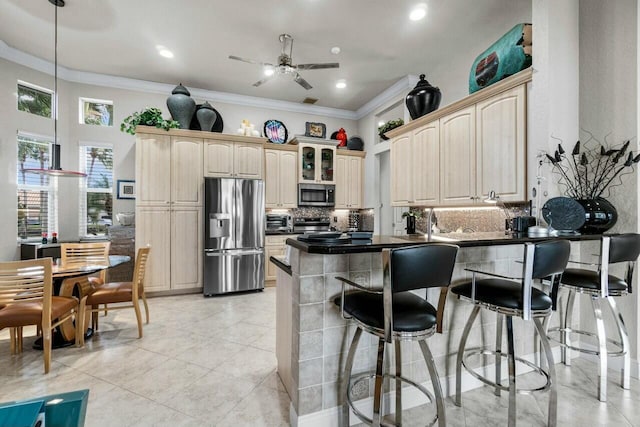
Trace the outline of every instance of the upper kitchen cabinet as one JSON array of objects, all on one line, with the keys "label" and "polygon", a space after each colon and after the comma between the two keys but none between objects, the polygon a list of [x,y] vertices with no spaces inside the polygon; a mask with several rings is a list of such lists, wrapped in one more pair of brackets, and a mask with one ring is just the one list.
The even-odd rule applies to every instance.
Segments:
[{"label": "upper kitchen cabinet", "polygon": [[391,190],[392,198],[391,202],[393,206],[418,206],[439,204],[439,122],[435,121],[413,131],[408,135],[399,136],[391,141]]},{"label": "upper kitchen cabinet", "polygon": [[204,176],[209,177],[227,177],[251,179],[263,179],[263,164],[264,160],[263,155],[263,139],[254,137],[244,137],[232,135],[211,134],[211,139],[205,139],[204,152]]},{"label": "upper kitchen cabinet", "polygon": [[504,201],[521,201],[526,199],[526,135],[526,114],[525,107],[526,87],[522,85],[491,98],[476,105],[476,163],[477,171],[476,194],[480,197],[485,197],[493,190]]},{"label": "upper kitchen cabinet", "polygon": [[336,179],[335,198],[335,209],[355,209],[362,208],[363,184],[363,166],[365,153],[361,151],[338,150],[336,158],[335,179]]},{"label": "upper kitchen cabinet", "polygon": [[475,204],[493,191],[504,201],[524,201],[526,197],[526,115],[527,83],[531,80],[532,72],[529,68],[445,107],[390,131],[386,135],[391,138],[391,200],[393,206],[455,206]]},{"label": "upper kitchen cabinet", "polygon": [[136,205],[143,206],[169,206],[171,197],[171,181],[170,177],[171,163],[171,149],[170,138],[168,135],[146,134],[138,132],[136,146],[136,168],[135,172],[137,189],[136,193]]},{"label": "upper kitchen cabinet", "polygon": [[297,177],[298,151],[296,146],[284,145],[282,147],[265,149],[265,208],[297,208]]},{"label": "upper kitchen cabinet", "polygon": [[298,147],[300,159],[299,183],[335,184],[335,177],[334,173],[336,153],[336,148],[334,144],[330,145],[319,143],[300,143]]},{"label": "upper kitchen cabinet", "polygon": [[474,201],[476,196],[475,124],[476,120],[475,111],[475,105],[440,118],[440,167],[444,177],[441,182],[441,205],[457,205],[468,204]]},{"label": "upper kitchen cabinet", "polygon": [[203,140],[198,138],[178,137],[171,137],[171,204],[178,206],[202,206],[203,186],[203,168],[202,164],[203,146]]}]

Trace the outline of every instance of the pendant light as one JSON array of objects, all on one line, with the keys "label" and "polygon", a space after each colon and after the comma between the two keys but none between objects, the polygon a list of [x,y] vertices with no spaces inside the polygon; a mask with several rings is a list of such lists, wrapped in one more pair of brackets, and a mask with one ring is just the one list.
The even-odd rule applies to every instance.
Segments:
[{"label": "pendant light", "polygon": [[65,177],[87,177],[85,173],[74,171],[67,171],[62,169],[60,165],[60,146],[57,142],[58,103],[58,75],[57,52],[58,30],[58,7],[65,7],[65,0],[47,0],[55,6],[55,26],[54,49],[54,90],[53,111],[52,109],[54,124],[54,141],[51,145],[50,162],[50,167],[47,169],[25,169],[24,172],[42,175]]}]

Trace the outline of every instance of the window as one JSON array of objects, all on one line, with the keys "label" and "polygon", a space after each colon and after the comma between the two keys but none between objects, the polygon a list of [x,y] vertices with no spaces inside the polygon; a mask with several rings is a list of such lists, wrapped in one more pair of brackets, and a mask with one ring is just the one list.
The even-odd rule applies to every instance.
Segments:
[{"label": "window", "polygon": [[17,139],[18,149],[17,188],[18,228],[18,239],[23,240],[41,238],[43,232],[49,235],[57,230],[57,178],[44,175],[39,175],[25,172],[25,169],[34,168],[44,169],[48,167],[51,142],[48,138],[18,133]]},{"label": "window", "polygon": [[113,101],[107,100],[102,100],[86,98],[79,98],[80,107],[79,110],[80,111],[79,124],[86,124],[102,126],[113,126]]},{"label": "window", "polygon": [[80,220],[80,236],[104,236],[107,232],[107,227],[112,225],[113,189],[113,149],[109,146],[95,144],[97,145],[80,145],[80,162],[81,170],[87,174],[87,179],[80,181],[80,205],[81,209]]},{"label": "window", "polygon": [[52,118],[52,113],[53,91],[34,85],[22,81],[18,81],[17,90],[18,95],[17,100],[18,104],[17,105],[18,110],[48,118]]}]

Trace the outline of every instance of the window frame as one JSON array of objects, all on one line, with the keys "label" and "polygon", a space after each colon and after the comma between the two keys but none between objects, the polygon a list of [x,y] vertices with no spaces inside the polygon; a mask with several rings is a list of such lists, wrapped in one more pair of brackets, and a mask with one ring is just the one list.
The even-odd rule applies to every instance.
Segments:
[{"label": "window frame", "polygon": [[[54,119],[54,109],[57,113],[57,109],[54,108],[54,105],[57,101],[57,97],[55,91],[51,89],[41,86],[22,80],[17,79],[16,88],[16,110],[24,113],[33,115],[47,119]],[[45,93],[51,95],[50,114],[49,116],[42,116],[37,114],[22,110],[19,107],[19,86],[27,87],[33,90]]]},{"label": "window frame", "polygon": [[[54,137],[50,136],[32,133],[18,130],[16,134],[16,209],[18,209],[17,203],[20,191],[45,191],[48,193],[47,220],[47,228],[46,233],[50,239],[53,232],[58,232],[58,177],[54,176],[48,176],[48,185],[44,186],[29,184],[20,184],[18,177],[20,173],[18,156],[19,150],[18,148],[19,138],[26,138],[36,140],[42,143],[47,143],[49,147],[49,155],[51,155],[51,147],[54,142]],[[43,238],[40,236],[33,236],[24,238],[20,237],[18,227],[16,235],[18,243],[25,243],[39,241]],[[49,167],[48,163],[45,167]]]},{"label": "window frame", "polygon": [[[112,205],[111,220],[113,226],[113,202],[115,198],[113,195],[115,178],[115,165],[112,165],[111,174],[111,188],[89,188],[89,175],[86,179],[82,179],[79,184],[79,208],[80,213],[79,220],[79,234],[82,239],[103,239],[108,234],[98,235],[88,234],[88,223],[87,219],[88,215],[87,197],[89,193],[106,194],[111,194],[112,200]],[[109,143],[89,141],[80,141],[78,145],[79,163],[81,172],[87,173],[86,166],[86,148],[95,148],[110,149],[113,162],[114,148],[113,144]]]},{"label": "window frame", "polygon": [[[109,128],[113,128],[115,121],[113,115],[114,101],[112,100],[99,99],[86,97],[79,97],[78,109],[79,117],[79,124],[83,125],[103,127]],[[112,107],[111,125],[98,125],[85,123],[84,110],[84,103],[91,103],[98,104],[111,105]]]}]

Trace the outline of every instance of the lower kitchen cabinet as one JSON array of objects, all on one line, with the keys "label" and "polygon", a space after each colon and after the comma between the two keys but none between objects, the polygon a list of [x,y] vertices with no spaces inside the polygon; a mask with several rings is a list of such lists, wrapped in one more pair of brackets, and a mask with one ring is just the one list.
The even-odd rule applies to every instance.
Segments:
[{"label": "lower kitchen cabinet", "polygon": [[295,237],[295,235],[273,235],[271,236],[266,236],[265,243],[265,281],[276,281],[277,268],[274,264],[270,262],[270,256],[283,256],[286,251],[286,240],[289,238]]},{"label": "lower kitchen cabinet", "polygon": [[170,277],[171,249],[170,232],[171,213],[169,208],[157,207],[138,207],[136,210],[136,228],[135,232],[136,252],[139,248],[150,246],[151,248],[146,268],[145,279],[145,291],[165,291],[171,288]]},{"label": "lower kitchen cabinet", "polygon": [[201,214],[202,208],[190,208],[176,209],[174,208],[171,213],[171,285],[172,289],[198,288],[202,286],[202,259],[203,255],[202,240],[202,221]]}]

